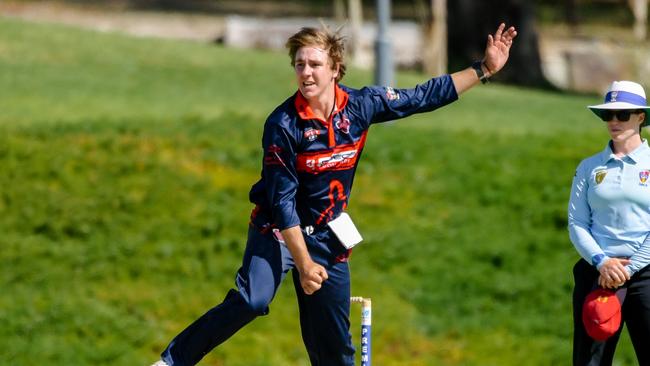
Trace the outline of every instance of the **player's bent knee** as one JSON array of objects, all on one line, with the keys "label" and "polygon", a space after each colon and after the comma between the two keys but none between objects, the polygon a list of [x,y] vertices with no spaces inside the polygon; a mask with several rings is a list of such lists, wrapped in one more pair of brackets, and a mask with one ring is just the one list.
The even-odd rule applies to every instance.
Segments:
[{"label": "player's bent knee", "polygon": [[255,299],[248,302],[247,303],[252,312],[253,312],[258,315],[267,315],[269,312],[269,308],[270,300],[266,301],[268,300],[261,298],[263,299]]},{"label": "player's bent knee", "polygon": [[267,315],[269,312],[269,307],[272,297],[264,296],[247,296],[244,292],[240,292],[239,294],[242,300],[252,313],[256,315]]}]

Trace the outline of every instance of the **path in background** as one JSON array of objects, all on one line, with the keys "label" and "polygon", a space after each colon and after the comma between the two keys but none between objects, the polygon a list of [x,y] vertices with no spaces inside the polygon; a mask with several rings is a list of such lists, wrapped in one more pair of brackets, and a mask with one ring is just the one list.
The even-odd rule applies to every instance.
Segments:
[{"label": "path in background", "polygon": [[[319,18],[315,17],[268,18],[259,16],[215,15],[193,14],[177,12],[120,9],[112,7],[83,6],[52,1],[48,2],[10,2],[0,3],[0,15],[32,21],[64,24],[102,31],[117,32],[138,36],[191,40],[207,42],[223,42],[227,46],[250,48],[284,49],[284,41],[303,25],[320,26]],[[398,67],[405,68],[417,67],[421,61],[422,53],[422,43],[419,25],[412,21],[392,21],[390,37],[393,43],[393,57]],[[376,32],[374,21],[365,21],[361,28],[358,54],[352,61],[355,66],[371,70],[374,64],[374,37]],[[337,28],[342,24],[334,24],[332,20],[324,20],[330,27]],[[342,31],[347,36],[348,28],[344,27]],[[252,12],[244,7],[242,11],[246,13]]]},{"label": "path in background", "polygon": [[54,2],[0,2],[0,15],[3,16],[39,22],[58,23],[108,32],[121,32],[132,35],[144,37],[156,37],[214,42],[222,38],[225,31],[223,17],[211,15],[205,15],[151,11],[106,9],[87,6],[79,6]]},{"label": "path in background", "polygon": [[[284,41],[299,24],[306,24],[303,19],[299,21],[245,17],[137,10],[77,5],[52,1],[36,2],[23,2],[9,1],[0,3],[0,15],[32,21],[58,23],[110,32],[119,32],[137,36],[192,40],[206,42],[225,42],[226,46],[272,48],[283,48]],[[602,27],[598,29],[584,28],[579,33],[568,31],[560,26],[551,26],[538,30],[543,71],[547,79],[559,89],[583,92],[601,93],[614,79],[635,80],[650,87],[650,45],[629,41],[631,29],[613,29]],[[422,43],[419,28],[416,22],[396,22],[391,25],[395,61],[398,67],[411,68],[420,64]],[[370,69],[374,64],[374,24],[368,22],[363,29],[359,53],[352,61],[355,66]],[[246,13],[250,13],[250,9],[241,9]],[[311,22],[317,22],[317,18],[310,18]],[[606,36],[600,35],[605,31]]]}]

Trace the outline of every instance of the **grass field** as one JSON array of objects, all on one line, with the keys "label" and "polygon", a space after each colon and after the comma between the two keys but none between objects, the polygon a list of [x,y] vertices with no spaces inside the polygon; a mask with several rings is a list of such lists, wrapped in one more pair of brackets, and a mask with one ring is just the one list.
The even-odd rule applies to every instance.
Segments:
[{"label": "grass field", "polygon": [[[124,37],[49,25],[37,25],[0,18],[0,333],[0,359],[11,365],[148,365],[179,330],[221,300],[232,284],[242,254],[249,212],[248,191],[259,176],[261,127],[267,114],[295,90],[286,54],[227,49],[212,45]],[[352,255],[353,294],[373,298],[373,358],[376,365],[568,365],[571,357],[571,267],[578,257],[567,238],[565,211],[573,172],[579,160],[604,148],[607,132],[584,106],[600,99],[490,84],[472,90],[456,103],[436,112],[371,128],[349,208],[366,240]],[[308,365],[301,341],[292,286],[285,282],[266,317],[258,319],[204,359],[202,364],[226,366]],[[634,365],[633,352],[625,335],[617,353],[617,365]],[[357,88],[370,82],[370,73],[351,69],[344,82]],[[399,73],[399,86],[410,86],[423,79],[423,74]],[[353,308],[353,335],[357,338],[359,316]]]}]

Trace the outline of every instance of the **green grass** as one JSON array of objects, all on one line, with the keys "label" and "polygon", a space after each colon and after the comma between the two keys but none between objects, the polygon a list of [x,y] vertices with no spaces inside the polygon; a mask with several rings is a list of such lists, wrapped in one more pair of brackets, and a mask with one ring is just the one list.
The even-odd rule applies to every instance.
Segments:
[{"label": "green grass", "polygon": [[[134,38],[0,19],[0,276],[0,359],[12,365],[142,365],[152,362],[175,334],[222,299],[233,280],[243,251],[250,204],[246,201],[249,188],[259,178],[261,128],[266,115],[293,91],[292,74],[285,54],[226,49],[212,45]],[[372,128],[349,208],[366,240],[352,255],[353,294],[373,297],[373,357],[377,365],[569,365],[571,354],[571,267],[578,257],[567,238],[565,209],[573,172],[579,160],[602,149],[608,136],[585,106],[600,98],[550,93],[492,84],[468,92],[460,101],[435,112]],[[308,365],[300,338],[296,307],[290,278],[282,287],[267,317],[260,318],[205,358],[205,365]],[[370,83],[370,73],[352,69],[345,81],[353,88]],[[617,365],[635,364],[628,338],[619,345]],[[425,78],[421,74],[399,73],[399,86],[409,86]],[[353,336],[358,337],[359,308],[353,308]]]}]

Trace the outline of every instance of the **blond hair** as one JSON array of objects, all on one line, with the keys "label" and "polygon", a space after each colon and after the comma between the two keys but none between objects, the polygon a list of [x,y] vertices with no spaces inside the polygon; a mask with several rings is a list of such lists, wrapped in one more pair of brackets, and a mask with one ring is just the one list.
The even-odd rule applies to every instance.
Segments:
[{"label": "blond hair", "polygon": [[336,65],[339,65],[339,71],[335,82],[339,82],[345,74],[346,68],[344,61],[344,38],[337,33],[339,32],[334,33],[325,28],[320,29],[309,27],[305,27],[288,39],[285,46],[289,51],[289,55],[291,59],[291,65],[295,67],[295,57],[297,52],[301,47],[310,46],[316,46],[327,51],[332,70],[336,70]]}]

